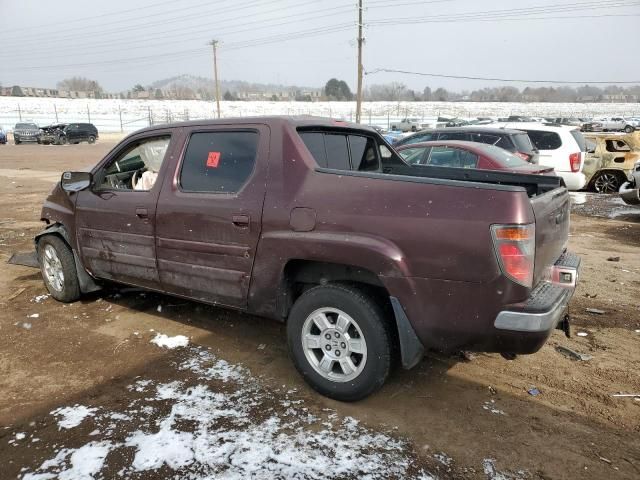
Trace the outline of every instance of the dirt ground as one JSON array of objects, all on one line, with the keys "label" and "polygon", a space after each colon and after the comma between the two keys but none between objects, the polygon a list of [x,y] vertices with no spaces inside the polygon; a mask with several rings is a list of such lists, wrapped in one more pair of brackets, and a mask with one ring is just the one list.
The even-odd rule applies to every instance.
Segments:
[{"label": "dirt ground", "polygon": [[[49,412],[75,403],[107,411],[124,412],[145,395],[129,387],[142,377],[158,383],[176,378],[187,385],[198,375],[175,367],[185,358],[185,350],[166,350],[149,343],[156,333],[189,336],[191,347],[211,353],[232,365],[241,365],[260,386],[252,416],[264,411],[284,412],[284,404],[300,402],[305,413],[321,418],[329,412],[341,419],[352,417],[369,432],[381,432],[404,443],[396,458],[412,465],[404,474],[390,473],[378,476],[416,476],[420,468],[438,478],[640,479],[640,399],[611,396],[615,393],[640,393],[640,213],[625,209],[612,197],[584,196],[572,215],[570,248],[582,256],[583,264],[579,286],[570,307],[574,335],[569,340],[558,330],[539,353],[507,361],[495,354],[476,354],[467,360],[430,353],[415,370],[394,372],[382,391],[356,404],[343,404],[318,396],[304,384],[287,357],[284,326],[268,320],[159,295],[130,290],[106,290],[66,306],[47,297],[38,269],[5,264],[12,253],[31,249],[33,235],[42,227],[38,219],[42,202],[62,171],[95,164],[114,144],[99,141],[96,145],[46,146],[0,146],[0,444],[0,479],[22,478],[65,447],[79,447],[92,437],[92,423],[64,431]],[[131,448],[110,452],[99,478],[127,477],[134,478],[193,478],[165,465],[160,469],[128,474],[124,465],[131,461]],[[558,345],[592,356],[590,361],[574,361],[557,352]],[[316,475],[331,478],[354,478],[359,476],[336,471]],[[605,311],[601,315],[587,312],[590,308]],[[527,393],[536,387],[538,395]]]}]

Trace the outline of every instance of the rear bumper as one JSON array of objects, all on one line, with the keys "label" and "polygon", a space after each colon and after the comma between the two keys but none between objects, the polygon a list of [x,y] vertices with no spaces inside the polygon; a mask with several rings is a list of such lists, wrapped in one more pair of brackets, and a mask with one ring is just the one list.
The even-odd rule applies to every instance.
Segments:
[{"label": "rear bumper", "polygon": [[565,314],[569,302],[575,291],[580,263],[580,259],[577,255],[566,252],[558,260],[554,266],[549,280],[541,282],[532,292],[529,298],[524,302],[510,306],[506,309],[499,312],[494,322],[494,327],[499,330],[504,330],[512,332],[524,332],[541,334],[547,337],[558,324]]},{"label": "rear bumper", "polygon": [[584,188],[586,184],[586,176],[581,172],[568,172],[556,171],[557,175],[563,178],[566,186],[569,191],[575,191],[580,190]]}]

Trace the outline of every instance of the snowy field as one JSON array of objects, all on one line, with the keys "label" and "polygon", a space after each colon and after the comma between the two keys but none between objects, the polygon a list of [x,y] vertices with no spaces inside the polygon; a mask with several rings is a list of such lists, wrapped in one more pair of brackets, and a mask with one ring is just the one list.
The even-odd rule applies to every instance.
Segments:
[{"label": "snowy field", "polygon": [[[73,99],[18,97],[0,97],[0,126],[10,131],[20,119],[43,125],[60,122],[93,122],[101,132],[130,132],[153,124],[215,117],[215,102],[166,100],[121,100]],[[458,102],[364,102],[362,112],[362,122],[386,128],[390,122],[397,121],[404,117],[417,117],[424,121],[440,116],[451,117],[501,117],[516,114],[536,116],[567,116],[590,117],[605,115],[620,115],[625,116],[640,115],[640,104],[624,103],[583,104],[579,103],[492,103]],[[306,114],[352,120],[355,114],[355,102],[271,102],[267,101],[233,102],[222,101],[221,108],[223,117],[239,117],[261,115],[299,115]]]},{"label": "snowy field", "polygon": [[[133,398],[117,410],[100,405],[89,406],[78,404],[57,408],[49,414],[58,433],[55,445],[44,445],[37,432],[28,433],[16,431],[9,435],[10,449],[37,445],[51,451],[51,456],[35,468],[23,467],[18,477],[22,480],[81,480],[93,478],[168,478],[188,480],[215,479],[347,479],[383,479],[392,478],[435,480],[439,475],[428,470],[407,441],[389,432],[373,431],[351,417],[340,417],[331,409],[323,409],[321,416],[314,415],[296,395],[296,390],[269,391],[244,367],[231,364],[200,347],[186,347],[181,338],[162,336],[170,348],[179,348],[174,364],[175,372],[171,381],[139,377],[126,388]],[[478,468],[491,480],[512,480],[528,478],[527,472],[512,473],[497,470],[495,460],[486,458]],[[435,453],[432,457],[437,469],[446,471],[453,460],[444,453]]]}]

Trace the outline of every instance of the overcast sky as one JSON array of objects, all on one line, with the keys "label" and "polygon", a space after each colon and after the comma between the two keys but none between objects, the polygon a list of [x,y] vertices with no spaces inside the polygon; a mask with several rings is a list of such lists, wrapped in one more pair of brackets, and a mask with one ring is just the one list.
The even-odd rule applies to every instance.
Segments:
[{"label": "overcast sky", "polygon": [[[221,79],[322,87],[331,76],[343,79],[355,90],[356,74],[357,0],[162,0],[106,0],[55,0],[0,0],[0,84],[52,87],[61,79],[78,74],[98,81],[106,90],[115,92],[184,73],[212,77],[211,47],[206,43],[214,37],[221,41],[218,60]],[[364,0],[365,37],[364,68],[368,71],[381,68],[464,76],[587,81],[640,81],[640,1],[628,0],[422,0]],[[365,84],[399,81],[420,92],[426,86],[466,90],[505,83],[434,78],[385,73],[366,75]]]}]

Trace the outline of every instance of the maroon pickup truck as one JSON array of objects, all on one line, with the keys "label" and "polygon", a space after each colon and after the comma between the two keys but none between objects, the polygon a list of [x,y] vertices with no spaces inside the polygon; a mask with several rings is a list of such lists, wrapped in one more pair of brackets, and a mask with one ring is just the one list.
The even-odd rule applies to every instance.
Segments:
[{"label": "maroon pickup truck", "polygon": [[267,117],[194,122],[148,128],[128,136],[89,172],[66,172],[44,203],[41,218],[48,226],[34,239],[44,281],[53,298],[70,303],[108,280],[286,321],[290,353],[298,370],[314,389],[337,400],[352,401],[368,396],[383,384],[396,357],[406,369],[417,365],[425,349],[500,352],[507,357],[536,352],[558,325],[568,328],[567,305],[575,289],[579,258],[566,251],[569,225],[569,197],[560,177],[437,167],[408,166],[373,128],[313,117]]}]

